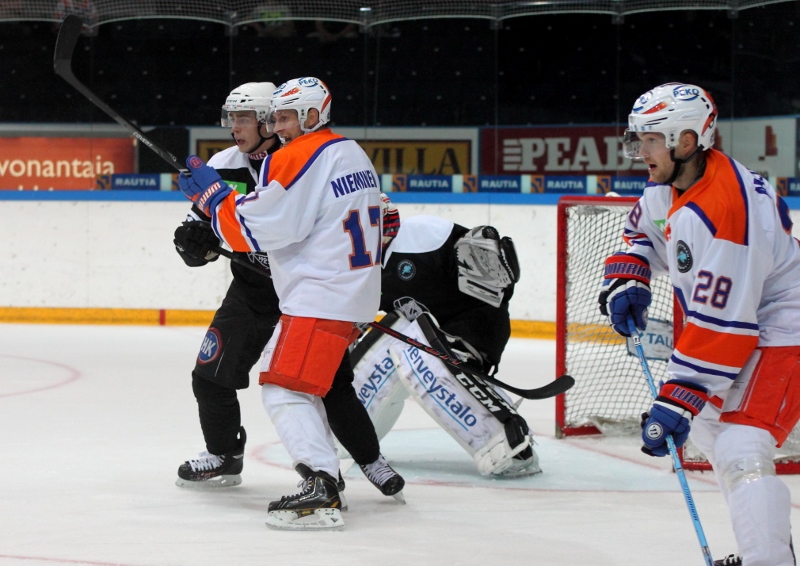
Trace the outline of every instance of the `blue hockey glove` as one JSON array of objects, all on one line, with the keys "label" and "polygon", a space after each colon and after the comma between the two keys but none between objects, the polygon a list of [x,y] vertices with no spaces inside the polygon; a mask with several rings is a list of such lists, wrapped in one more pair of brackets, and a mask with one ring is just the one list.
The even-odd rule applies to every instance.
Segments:
[{"label": "blue hockey glove", "polygon": [[609,322],[615,332],[626,337],[630,336],[627,326],[627,319],[629,315],[633,317],[637,329],[644,330],[647,324],[647,309],[651,302],[652,297],[650,287],[651,272],[648,261],[640,256],[619,252],[606,259],[603,286],[598,299],[600,313],[609,318]]},{"label": "blue hockey glove", "polygon": [[649,413],[642,413],[642,437],[644,444],[642,451],[648,455],[660,457],[670,454],[666,439],[666,435],[672,435],[676,448],[681,447],[687,439],[690,429],[692,418],[701,411],[708,399],[708,393],[701,385],[682,380],[668,380],[662,387]]},{"label": "blue hockey glove", "polygon": [[187,157],[186,164],[192,176],[180,174],[178,180],[180,190],[206,214],[210,216],[217,206],[233,189],[224,182],[214,168],[208,166],[196,155]]}]

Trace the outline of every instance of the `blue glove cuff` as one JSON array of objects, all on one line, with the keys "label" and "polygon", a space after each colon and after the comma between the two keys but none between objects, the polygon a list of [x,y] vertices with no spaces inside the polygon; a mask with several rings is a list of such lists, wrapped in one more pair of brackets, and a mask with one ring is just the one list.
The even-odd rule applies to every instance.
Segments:
[{"label": "blue glove cuff", "polygon": [[205,213],[210,216],[221,202],[226,197],[234,190],[223,181],[219,180],[203,191],[198,197],[196,202],[198,207]]}]

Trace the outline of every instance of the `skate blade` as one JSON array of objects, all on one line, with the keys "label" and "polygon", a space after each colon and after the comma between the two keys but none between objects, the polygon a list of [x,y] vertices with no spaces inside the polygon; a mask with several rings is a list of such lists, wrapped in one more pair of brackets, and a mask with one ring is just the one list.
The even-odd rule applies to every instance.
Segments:
[{"label": "skate blade", "polygon": [[341,511],[344,512],[348,511],[349,508],[348,503],[343,492],[341,490],[339,493],[339,497],[341,504]]},{"label": "skate blade", "polygon": [[392,495],[391,497],[392,497],[402,504],[406,505],[406,501],[402,490],[397,493]]},{"label": "skate blade", "polygon": [[265,524],[270,528],[278,530],[340,530],[344,528],[344,523],[339,509],[327,508],[322,508],[301,516],[297,511],[285,510],[270,511]]},{"label": "skate blade", "polygon": [[182,478],[178,477],[175,483],[178,487],[187,487],[195,489],[214,489],[231,487],[239,485],[242,483],[241,475],[235,474],[237,475],[224,475],[209,480],[197,481],[186,480]]}]

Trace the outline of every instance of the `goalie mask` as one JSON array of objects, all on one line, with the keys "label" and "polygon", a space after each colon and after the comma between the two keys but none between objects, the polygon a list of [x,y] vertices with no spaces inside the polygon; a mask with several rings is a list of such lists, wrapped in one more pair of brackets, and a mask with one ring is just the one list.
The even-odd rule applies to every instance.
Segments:
[{"label": "goalie mask", "polygon": [[[332,97],[328,88],[321,80],[313,77],[303,77],[288,81],[276,89],[273,95],[271,112],[282,110],[296,110],[301,130],[305,133],[316,131],[330,121],[330,114]],[[308,117],[308,111],[313,108],[319,112],[319,121],[313,128],[307,128],[305,124]]]},{"label": "goalie mask", "polygon": [[221,122],[221,127],[233,127],[234,121],[230,113],[251,111],[255,113],[255,118],[258,122],[267,123],[267,130],[271,131],[270,125],[267,121],[272,97],[276,86],[270,82],[257,83],[251,81],[236,88],[230,93],[222,107]]},{"label": "goalie mask", "polygon": [[633,159],[640,159],[639,152],[641,145],[638,133],[660,133],[664,135],[667,149],[676,148],[681,132],[689,130],[696,134],[699,149],[704,150],[713,147],[718,112],[712,97],[702,88],[694,85],[678,83],[667,83],[645,93],[637,99],[628,118],[628,128],[625,132],[623,140],[623,151],[626,158]]}]

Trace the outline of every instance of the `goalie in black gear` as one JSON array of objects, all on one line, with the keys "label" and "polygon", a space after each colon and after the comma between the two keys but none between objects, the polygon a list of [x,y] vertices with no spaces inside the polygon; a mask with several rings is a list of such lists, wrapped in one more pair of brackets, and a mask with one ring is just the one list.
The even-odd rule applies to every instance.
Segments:
[{"label": "goalie in black gear", "polygon": [[[388,313],[382,323],[491,374],[496,370],[510,335],[509,302],[521,272],[511,238],[501,238],[492,226],[481,226],[470,229],[437,217],[414,216],[400,224],[397,212],[390,204],[384,212],[384,256],[381,309]],[[410,395],[455,439],[471,454],[480,473],[516,477],[540,472],[530,430],[506,394],[470,375],[454,372],[439,360],[377,331],[369,330],[351,353],[356,376],[353,386],[373,420],[379,439],[386,435],[399,417],[405,399]]]}]

